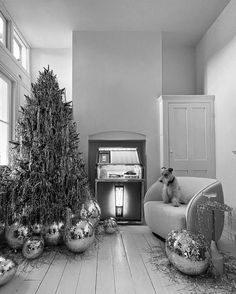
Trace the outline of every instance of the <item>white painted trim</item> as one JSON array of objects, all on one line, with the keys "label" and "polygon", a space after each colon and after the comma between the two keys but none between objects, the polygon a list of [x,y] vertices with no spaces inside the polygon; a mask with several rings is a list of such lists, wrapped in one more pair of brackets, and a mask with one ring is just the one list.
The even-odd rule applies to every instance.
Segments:
[{"label": "white painted trim", "polygon": [[111,131],[101,132],[89,135],[89,140],[146,140],[146,135],[138,133],[125,131],[119,131],[113,130],[115,131]]}]

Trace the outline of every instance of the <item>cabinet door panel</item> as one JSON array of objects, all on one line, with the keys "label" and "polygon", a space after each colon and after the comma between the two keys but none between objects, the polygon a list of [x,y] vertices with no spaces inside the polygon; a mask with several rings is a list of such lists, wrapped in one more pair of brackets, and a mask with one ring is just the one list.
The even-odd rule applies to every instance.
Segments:
[{"label": "cabinet door panel", "polygon": [[213,156],[212,147],[214,142],[211,142],[212,138],[212,129],[211,122],[210,103],[169,103],[169,117],[169,162],[171,167],[174,168],[176,174],[180,176],[186,175],[191,176],[207,177],[212,176],[212,163],[214,159]]},{"label": "cabinet door panel", "polygon": [[174,147],[174,151],[173,155],[175,160],[187,160],[188,158],[188,120],[187,122],[188,116],[188,111],[187,107],[183,106],[179,107],[173,107],[171,110],[171,115],[170,117],[172,121],[172,126],[176,126],[170,130],[172,130],[171,135],[172,142],[170,152],[173,153],[172,146]]},{"label": "cabinet door panel", "polygon": [[190,111],[191,126],[190,131],[192,135],[191,138],[192,156],[190,156],[194,159],[201,159],[206,160],[207,156],[207,149],[206,134],[208,130],[207,129],[207,121],[206,123],[207,117],[206,118],[207,112],[206,114],[207,110],[205,107],[199,107],[201,106],[197,107],[192,107]]}]

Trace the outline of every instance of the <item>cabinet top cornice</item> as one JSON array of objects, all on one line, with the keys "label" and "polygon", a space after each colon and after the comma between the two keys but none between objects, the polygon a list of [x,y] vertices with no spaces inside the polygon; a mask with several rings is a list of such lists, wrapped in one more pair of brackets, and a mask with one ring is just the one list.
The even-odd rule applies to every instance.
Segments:
[{"label": "cabinet top cornice", "polygon": [[215,96],[213,95],[162,95],[158,97],[157,100],[170,101],[190,101],[188,100],[197,101],[213,101],[215,100]]}]

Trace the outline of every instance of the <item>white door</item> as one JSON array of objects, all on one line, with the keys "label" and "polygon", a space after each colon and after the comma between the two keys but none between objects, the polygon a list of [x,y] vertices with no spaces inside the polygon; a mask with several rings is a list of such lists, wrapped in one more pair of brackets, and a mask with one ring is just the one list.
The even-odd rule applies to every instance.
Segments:
[{"label": "white door", "polygon": [[214,177],[215,177],[215,161],[214,130],[213,115],[211,105],[209,102],[200,102],[198,103],[170,103],[169,106],[169,161],[169,166],[173,168],[176,175],[181,176]]}]

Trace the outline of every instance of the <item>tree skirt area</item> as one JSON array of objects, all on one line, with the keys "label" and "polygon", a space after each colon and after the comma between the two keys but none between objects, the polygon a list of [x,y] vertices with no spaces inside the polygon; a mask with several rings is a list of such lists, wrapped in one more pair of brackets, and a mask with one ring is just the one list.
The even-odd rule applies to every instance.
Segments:
[{"label": "tree skirt area", "polygon": [[225,293],[236,293],[236,258],[226,253],[221,253],[224,257],[224,275],[221,277],[214,277],[211,272],[212,266],[210,265],[206,273],[202,275],[194,276],[189,276],[182,273],[173,266],[169,261],[166,255],[165,251],[164,244],[160,244],[160,246],[153,246],[147,249],[147,250],[150,255],[150,260],[155,270],[161,272],[165,278],[167,277],[172,285],[181,286],[181,289],[176,292],[179,293],[189,293],[193,294],[202,293],[217,293],[221,294]]}]

